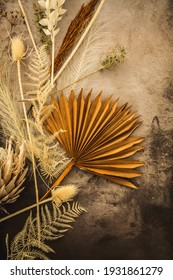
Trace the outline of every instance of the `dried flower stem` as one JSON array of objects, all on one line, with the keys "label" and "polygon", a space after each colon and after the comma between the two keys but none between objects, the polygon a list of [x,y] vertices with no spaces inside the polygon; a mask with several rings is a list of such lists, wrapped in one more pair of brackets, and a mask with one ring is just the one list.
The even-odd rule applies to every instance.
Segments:
[{"label": "dried flower stem", "polygon": [[42,201],[37,204],[37,203],[34,204],[24,208],[20,210],[5,217],[1,219],[0,218],[0,223],[5,221],[18,215],[34,208],[37,207],[38,204],[39,206],[46,203],[50,202],[54,199],[52,197],[47,199],[46,199]]},{"label": "dried flower stem", "polygon": [[55,36],[53,35],[51,36],[52,46],[52,60],[51,75],[51,84],[53,87],[54,83],[54,66],[55,52]]},{"label": "dried flower stem", "polygon": [[125,58],[126,52],[124,47],[114,47],[116,48],[109,49],[106,55],[106,56],[101,62],[100,66],[95,70],[94,71],[87,74],[78,79],[70,84],[66,86],[62,89],[58,90],[58,92],[60,92],[79,82],[84,79],[104,69],[108,69],[108,70],[112,68],[119,63],[123,63]]},{"label": "dried flower stem", "polygon": [[[22,102],[24,114],[27,130],[29,141],[31,148],[31,156],[33,171],[33,173],[35,188],[36,201],[37,207],[37,218],[38,224],[37,222],[38,228],[38,239],[40,239],[40,219],[39,206],[38,204],[39,200],[38,191],[38,187],[36,173],[36,166],[34,154],[32,148],[32,139],[30,131],[29,123],[28,119],[27,114],[25,103],[26,102]],[[23,90],[22,86],[21,77],[21,73],[20,60],[18,60],[17,63],[18,76],[20,91],[22,101],[24,98]]]},{"label": "dried flower stem", "polygon": [[102,66],[100,67],[94,71],[87,74],[77,80],[61,89],[56,92],[61,92],[66,89],[83,80],[86,78],[87,78],[96,73],[104,69],[106,67]]},{"label": "dried flower stem", "polygon": [[18,3],[23,14],[27,28],[32,42],[36,53],[40,61],[40,57],[39,52],[34,39],[32,33],[28,20],[26,15],[25,11],[21,2],[21,0],[18,0]]}]

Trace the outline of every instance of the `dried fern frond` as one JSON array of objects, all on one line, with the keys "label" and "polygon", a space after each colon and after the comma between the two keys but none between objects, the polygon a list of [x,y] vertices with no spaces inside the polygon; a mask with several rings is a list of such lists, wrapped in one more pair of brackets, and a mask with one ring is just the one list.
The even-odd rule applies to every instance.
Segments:
[{"label": "dried fern frond", "polygon": [[82,5],[79,11],[71,23],[68,29],[64,39],[56,57],[55,56],[54,68],[55,73],[63,63],[70,50],[71,50],[78,39],[80,35],[92,17],[94,10],[95,7],[99,0],[91,0],[88,4],[84,5],[85,4]]},{"label": "dried fern frond", "polygon": [[[132,132],[141,124],[138,121],[138,117],[135,117],[135,113],[130,111],[130,108],[127,108],[127,104],[117,107],[117,101],[111,102],[110,97],[103,101],[101,101],[101,94],[98,95],[92,103],[90,99],[91,92],[84,98],[82,90],[76,99],[75,94],[72,90],[68,101],[64,94],[61,94],[59,102],[52,97],[51,103],[54,108],[47,119],[44,124],[48,131],[53,134],[60,129],[68,130],[66,133],[57,135],[57,139],[68,155],[73,158],[72,162],[67,166],[64,175],[66,175],[74,165],[83,170],[102,176],[107,179],[118,184],[134,188],[136,186],[128,180],[142,175],[140,172],[134,169],[144,165],[144,163],[133,159],[126,159],[144,147],[137,145],[142,142],[144,138],[142,137],[131,137]],[[47,114],[48,107],[45,106],[43,114]],[[52,188],[58,183],[59,185],[59,178],[52,187]],[[63,179],[63,175],[61,173],[61,179]]]},{"label": "dried fern frond", "polygon": [[14,238],[9,247],[8,240],[8,236],[6,240],[7,252],[7,259],[12,260],[25,260],[44,259],[48,259],[47,253],[55,252],[50,246],[45,244],[45,241],[55,240],[59,238],[63,237],[65,232],[72,228],[71,223],[74,222],[77,217],[85,210],[78,202],[74,202],[71,206],[68,202],[66,207],[62,206],[61,208],[57,208],[55,204],[52,204],[52,212],[47,205],[41,208],[40,242],[38,242],[37,233],[37,219],[32,217],[32,211],[30,215],[27,219],[25,224],[23,228]]},{"label": "dried fern frond", "polygon": [[[55,136],[51,136],[46,133],[43,128],[42,124],[44,119],[42,113],[43,107],[46,103],[47,99],[46,89],[51,88],[51,86],[48,71],[49,64],[49,60],[48,56],[46,52],[45,46],[41,46],[39,50],[39,59],[36,53],[33,53],[31,60],[28,66],[29,73],[28,74],[29,79],[29,83],[25,84],[26,90],[26,94],[32,105],[32,109],[33,117],[29,122],[31,135],[33,140],[32,146],[32,150],[35,156],[38,161],[42,174],[47,177],[55,177],[59,175],[68,163],[69,159],[63,150],[55,140]],[[61,133],[60,131],[56,133]]]},{"label": "dried fern frond", "polygon": [[56,139],[44,132],[42,125],[42,115],[41,111],[46,101],[47,97],[44,90],[47,85],[50,86],[50,81],[47,81],[48,76],[48,58],[44,45],[39,50],[39,59],[36,53],[33,53],[31,61],[28,65],[30,81],[29,83],[25,84],[26,91],[26,95],[29,97],[30,101],[33,106],[33,112],[35,119],[31,119],[29,122],[30,129],[33,141],[32,147],[29,145],[26,128],[26,125],[23,119],[24,118],[20,108],[21,102],[17,103],[17,101],[13,98],[12,93],[4,78],[0,80],[0,117],[1,125],[5,138],[9,138],[12,136],[15,143],[21,143],[25,142],[26,150],[26,156],[31,160],[31,149],[33,150],[34,154],[37,159],[42,173],[46,176],[51,177],[55,177],[59,175],[68,163],[69,159],[65,153],[60,147],[58,142],[53,140]]},{"label": "dried fern frond", "polygon": [[39,168],[43,176],[51,179],[60,175],[65,168],[67,164],[71,161],[65,152],[60,146],[58,142],[55,140],[55,136],[51,136],[46,133],[46,132],[37,130],[39,128],[35,123],[33,128],[33,121],[30,125],[32,136],[33,142],[32,149],[36,158],[37,159]]},{"label": "dried fern frond", "polygon": [[42,103],[44,103],[47,97],[47,94],[46,97],[43,93],[48,84],[50,88],[50,76],[48,72],[49,66],[49,62],[50,64],[49,58],[46,52],[46,45],[44,45],[39,48],[39,57],[38,57],[36,52],[33,53],[31,57],[30,61],[28,65],[28,71],[27,75],[30,81],[31,82],[27,83],[23,84],[28,87],[29,90],[26,89],[26,93],[32,101],[36,100],[39,104],[40,107]]},{"label": "dried fern frond", "polygon": [[7,145],[5,149],[4,148],[0,148],[0,206],[5,204],[7,203],[11,203],[15,202],[21,192],[24,188],[23,186],[23,182],[25,181],[26,174],[28,169],[24,168],[25,162],[25,150],[24,143],[20,146],[16,146],[15,152],[14,150],[13,152],[12,145],[12,141],[10,140]]}]

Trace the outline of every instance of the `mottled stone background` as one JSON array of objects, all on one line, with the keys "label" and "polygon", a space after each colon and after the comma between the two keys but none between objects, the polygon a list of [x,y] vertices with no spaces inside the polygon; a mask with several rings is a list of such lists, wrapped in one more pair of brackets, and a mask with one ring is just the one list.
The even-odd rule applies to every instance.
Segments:
[{"label": "mottled stone background", "polygon": [[[111,46],[118,44],[125,46],[127,53],[127,57],[124,63],[113,70],[99,73],[83,82],[82,86],[87,90],[92,86],[95,94],[103,90],[103,97],[112,94],[114,98],[120,97],[120,104],[127,102],[141,115],[142,124],[136,133],[145,137],[145,150],[135,156],[145,161],[145,166],[142,170],[143,176],[136,181],[139,188],[134,190],[116,185],[96,176],[84,172],[75,168],[70,173],[64,180],[64,184],[73,183],[79,186],[81,190],[77,198],[88,212],[80,217],[74,225],[74,229],[68,232],[65,237],[51,244],[56,250],[56,255],[51,255],[51,259],[173,259],[173,178],[172,173],[173,151],[172,127],[173,117],[173,29],[173,0],[107,0],[98,19],[99,24],[107,28],[109,42]],[[1,22],[0,29],[1,53],[8,49],[9,41],[7,30],[11,34],[22,33],[27,37],[27,31],[22,19],[12,25],[7,17],[12,10],[18,9],[17,1],[0,1]],[[2,260],[6,258],[4,241],[6,232],[9,232],[11,238],[23,227],[23,223],[27,216],[27,214],[0,224],[1,246],[0,252]],[[57,45],[60,43],[70,22],[84,0],[66,0],[65,6],[68,11],[61,23],[61,33]],[[28,180],[28,184],[17,203],[7,209],[12,212],[33,202],[35,197],[33,184]],[[23,1],[25,5],[32,24],[32,1]],[[2,16],[5,9],[7,13],[6,17]]]}]

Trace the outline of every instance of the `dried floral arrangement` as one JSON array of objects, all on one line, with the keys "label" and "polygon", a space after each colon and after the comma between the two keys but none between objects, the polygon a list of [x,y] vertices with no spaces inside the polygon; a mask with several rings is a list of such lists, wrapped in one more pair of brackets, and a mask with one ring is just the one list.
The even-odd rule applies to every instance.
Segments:
[{"label": "dried floral arrangement", "polygon": [[[18,82],[20,95],[16,100],[11,92],[10,83],[4,74],[0,73],[0,118],[3,136],[7,142],[6,147],[0,149],[0,206],[7,215],[0,219],[0,223],[26,211],[30,211],[29,215],[22,230],[18,233],[10,243],[8,233],[6,238],[7,252],[7,259],[48,259],[47,254],[55,251],[45,242],[59,238],[71,228],[71,224],[81,213],[86,211],[79,203],[73,201],[79,190],[77,186],[73,185],[61,186],[61,182],[74,165],[81,169],[103,177],[115,183],[132,188],[137,188],[129,179],[142,175],[135,169],[145,164],[141,161],[127,158],[144,148],[139,144],[143,141],[143,137],[134,137],[130,135],[140,124],[137,117],[126,104],[118,107],[118,100],[112,101],[110,97],[102,101],[100,93],[94,100],[91,91],[87,96],[80,86],[80,82],[98,71],[109,70],[118,64],[123,62],[126,54],[125,47],[109,48],[104,58],[101,59],[97,68],[89,71],[85,63],[87,55],[92,64],[91,46],[94,51],[100,43],[96,36],[97,30],[96,20],[106,0],[90,0],[87,4],[82,6],[69,27],[57,54],[56,53],[56,38],[60,31],[59,23],[66,12],[64,8],[65,0],[38,0],[34,7],[37,19],[43,38],[44,45],[37,46],[21,0],[17,0],[33,45],[33,53],[28,53],[24,40],[19,34],[10,39],[12,61],[16,64]],[[31,162],[35,188],[35,203],[12,214],[7,213],[4,204],[15,202],[22,191],[25,178],[29,172],[25,162],[25,158]],[[38,182],[37,177],[39,173],[48,188],[44,196],[40,198]],[[27,66],[27,82],[22,76],[21,63],[29,55]],[[48,45],[51,50],[51,60],[47,51]],[[31,212],[32,208],[36,208],[36,216]],[[80,63],[76,65],[75,60],[76,55]],[[50,198],[46,198],[48,194],[51,194]]]}]

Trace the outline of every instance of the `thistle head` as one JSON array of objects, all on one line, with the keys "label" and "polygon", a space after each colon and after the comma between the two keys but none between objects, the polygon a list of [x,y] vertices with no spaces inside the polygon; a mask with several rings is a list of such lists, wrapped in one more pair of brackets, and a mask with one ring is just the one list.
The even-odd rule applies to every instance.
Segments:
[{"label": "thistle head", "polygon": [[11,41],[11,50],[12,60],[15,62],[19,61],[24,57],[25,53],[25,48],[24,43],[20,36],[16,36],[12,38]]}]

